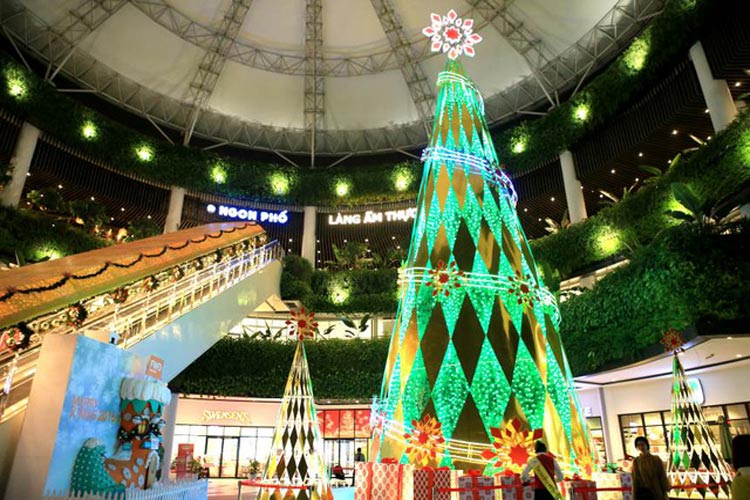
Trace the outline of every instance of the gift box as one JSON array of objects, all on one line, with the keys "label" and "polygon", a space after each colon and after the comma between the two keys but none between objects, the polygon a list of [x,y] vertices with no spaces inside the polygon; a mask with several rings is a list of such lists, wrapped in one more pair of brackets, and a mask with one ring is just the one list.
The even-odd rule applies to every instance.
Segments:
[{"label": "gift box", "polygon": [[414,471],[414,500],[459,500],[458,492],[444,492],[436,491],[436,489],[447,488],[458,488],[458,471],[452,470],[447,467],[441,468],[425,468]]},{"label": "gift box", "polygon": [[408,464],[388,463],[356,462],[355,467],[355,500],[413,500],[413,467]]},{"label": "gift box", "polygon": [[586,480],[577,480],[567,480],[563,482],[563,491],[567,493],[569,500],[598,500],[597,493],[596,491],[584,492],[576,491],[580,488],[596,488],[596,484],[594,481]]},{"label": "gift box", "polygon": [[493,487],[495,486],[495,480],[491,477],[483,476],[479,473],[471,473],[458,477],[458,483],[459,489],[468,491],[459,491],[459,500],[494,500],[496,491]]},{"label": "gift box", "polygon": [[[519,495],[519,488],[505,488],[500,490],[501,494],[495,497],[504,500],[534,500],[534,493],[533,489],[529,484],[522,487]],[[515,486],[522,482],[519,474],[504,474],[495,476],[496,482],[497,485],[508,486]]]},{"label": "gift box", "polygon": [[632,485],[633,485],[631,473],[627,472],[611,473],[600,473],[598,472],[593,474],[593,478],[599,488],[628,488],[628,491],[620,492],[598,492],[598,500],[633,500]]}]

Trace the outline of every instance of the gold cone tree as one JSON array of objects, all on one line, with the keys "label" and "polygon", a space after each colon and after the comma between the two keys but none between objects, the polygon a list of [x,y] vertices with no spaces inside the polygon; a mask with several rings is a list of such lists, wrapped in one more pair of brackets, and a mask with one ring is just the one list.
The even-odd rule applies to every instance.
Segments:
[{"label": "gold cone tree", "polygon": [[423,155],[424,171],[417,202],[418,209],[407,260],[399,275],[399,305],[384,375],[381,397],[375,401],[373,457],[425,464],[424,456],[434,457],[433,464],[475,468],[489,463],[488,468],[518,470],[528,457],[535,438],[541,435],[566,471],[589,475],[594,460],[586,427],[558,330],[559,316],[555,297],[545,288],[516,213],[516,191],[500,165],[485,121],[483,97],[450,51],[457,47],[448,39],[471,40],[471,19],[457,23],[453,10],[446,17],[433,16],[433,24],[423,32],[433,38],[433,49],[441,49],[437,39],[446,40],[450,59],[438,78],[438,95],[434,126],[429,145]]},{"label": "gold cone tree", "polygon": [[671,415],[672,421],[670,430],[668,475],[672,485],[677,487],[670,492],[670,498],[703,499],[727,499],[731,497],[730,493],[731,473],[720,453],[720,449],[703,415],[702,409],[697,403],[677,354],[682,346],[682,337],[680,333],[670,329],[663,336],[662,342],[668,350],[674,351]]},{"label": "gold cone tree", "polygon": [[298,341],[282,400],[280,412],[274,434],[272,448],[265,466],[262,484],[257,496],[258,500],[267,500],[272,497],[282,495],[285,499],[292,496],[297,500],[332,500],[333,496],[329,487],[327,469],[323,456],[324,450],[314,402],[313,389],[303,340],[313,336],[317,326],[313,313],[302,309],[292,312],[292,319],[286,322],[291,326],[291,333],[298,337]]}]

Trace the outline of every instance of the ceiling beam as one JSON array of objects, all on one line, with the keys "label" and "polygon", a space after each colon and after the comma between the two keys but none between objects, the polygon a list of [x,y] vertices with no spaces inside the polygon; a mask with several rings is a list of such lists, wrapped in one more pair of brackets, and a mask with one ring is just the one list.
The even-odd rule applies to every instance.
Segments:
[{"label": "ceiling beam", "polygon": [[305,57],[304,96],[304,127],[309,138],[310,150],[310,167],[315,168],[315,157],[317,146],[318,132],[324,129],[325,78],[323,48],[322,0],[306,0],[305,35]]},{"label": "ceiling beam", "polygon": [[431,84],[427,80],[426,74],[420,64],[418,56],[412,49],[412,45],[395,10],[391,0],[370,0],[398,62],[401,71],[410,93],[428,139],[432,127],[435,99]]},{"label": "ceiling beam", "polygon": [[553,107],[559,105],[559,100],[557,96],[555,87],[540,70],[548,65],[553,58],[547,49],[542,39],[525,26],[523,22],[513,16],[508,10],[508,2],[501,0],[466,0],[482,18],[486,22],[490,24],[527,63],[545,95]]},{"label": "ceiling beam", "polygon": [[206,51],[188,88],[187,102],[190,109],[183,136],[183,144],[188,146],[199,117],[211,96],[225,64],[229,52],[245,19],[253,0],[232,0],[231,4],[225,13],[220,25],[211,37]]}]

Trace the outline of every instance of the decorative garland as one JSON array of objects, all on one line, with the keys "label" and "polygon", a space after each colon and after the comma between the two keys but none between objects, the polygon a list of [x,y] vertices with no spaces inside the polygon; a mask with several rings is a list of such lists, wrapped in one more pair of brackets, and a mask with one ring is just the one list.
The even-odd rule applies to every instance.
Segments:
[{"label": "decorative garland", "polygon": [[[186,240],[184,244],[176,245],[164,245],[159,251],[154,254],[150,254],[140,253],[138,257],[131,262],[126,264],[122,264],[113,262],[107,262],[98,270],[88,274],[83,275],[65,274],[63,277],[49,285],[33,287],[24,289],[10,288],[6,289],[5,293],[0,296],[0,302],[4,302],[17,294],[28,294],[53,290],[61,287],[71,280],[85,280],[99,276],[110,267],[125,269],[131,268],[146,258],[157,258],[162,256],[169,250],[181,250],[191,244],[198,244],[203,242],[210,238],[215,239],[221,238],[225,234],[229,234],[234,232],[256,224],[255,222],[249,222],[244,225],[227,230],[221,229],[217,235],[207,234],[200,238]],[[217,250],[217,263],[221,258],[221,251]]]},{"label": "decorative garland", "polygon": [[[27,322],[22,322],[3,331],[0,340],[0,350],[7,349],[15,353],[41,342],[41,334],[51,329],[64,325],[77,329],[82,326],[90,314],[100,307],[106,306],[108,303],[121,304],[128,300],[133,293],[149,293],[158,289],[161,284],[160,276],[173,282],[177,282],[186,276],[185,269],[191,274],[205,268],[207,261],[220,262],[225,254],[240,255],[254,248],[254,244],[248,239],[243,241],[197,258],[185,265],[178,265],[164,270],[157,275],[152,275],[131,284],[117,288],[105,295],[109,299],[98,305],[95,299],[87,299],[88,307],[82,303],[76,303],[57,313],[53,313],[53,317],[34,321],[33,329]],[[61,286],[70,279],[85,279],[99,275],[111,265],[122,268],[128,268],[144,258],[155,256],[142,254],[135,261],[128,264],[107,263],[103,268],[91,274],[78,276],[66,275],[64,280],[59,280],[56,287],[51,286],[41,287],[46,290]],[[254,236],[253,240],[259,244],[266,241],[265,234]],[[37,289],[13,290],[14,293],[33,293]],[[178,248],[184,248],[187,244],[205,241],[205,237],[199,240],[191,240]],[[165,246],[158,254],[163,255],[167,250],[177,248]],[[222,232],[222,233],[233,232],[236,228]],[[219,236],[205,235],[214,239]]]}]

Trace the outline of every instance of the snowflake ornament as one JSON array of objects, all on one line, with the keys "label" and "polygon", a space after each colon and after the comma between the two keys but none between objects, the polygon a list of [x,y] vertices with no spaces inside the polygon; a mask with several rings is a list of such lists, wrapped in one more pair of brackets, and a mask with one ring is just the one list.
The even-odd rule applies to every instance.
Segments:
[{"label": "snowflake ornament", "polygon": [[454,60],[463,54],[472,58],[475,54],[474,45],[482,41],[482,37],[478,34],[472,32],[474,23],[473,19],[461,19],[452,8],[444,17],[434,13],[431,14],[431,25],[423,29],[422,33],[431,39],[431,51],[447,53],[450,60]]},{"label": "snowflake ornament", "polygon": [[426,282],[426,286],[433,287],[432,295],[437,296],[442,294],[446,297],[450,296],[450,293],[453,288],[460,288],[464,273],[463,271],[459,270],[455,261],[451,262],[450,265],[446,265],[444,261],[439,260],[437,267],[429,270],[430,281]]},{"label": "snowflake ornament", "polygon": [[520,305],[527,305],[531,308],[533,308],[535,302],[540,300],[539,294],[540,290],[539,286],[533,280],[530,274],[523,275],[518,271],[516,271],[515,276],[508,276],[507,279],[509,286],[508,293],[517,297],[517,303]]},{"label": "snowflake ornament", "polygon": [[662,338],[660,342],[664,347],[666,352],[677,352],[681,350],[684,343],[684,340],[682,336],[682,332],[676,330],[671,328],[663,333]]}]

